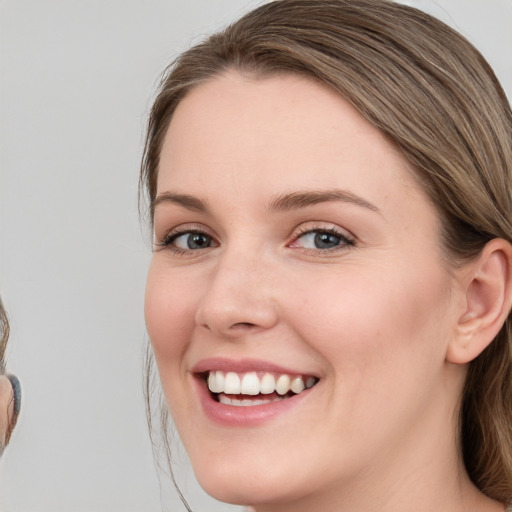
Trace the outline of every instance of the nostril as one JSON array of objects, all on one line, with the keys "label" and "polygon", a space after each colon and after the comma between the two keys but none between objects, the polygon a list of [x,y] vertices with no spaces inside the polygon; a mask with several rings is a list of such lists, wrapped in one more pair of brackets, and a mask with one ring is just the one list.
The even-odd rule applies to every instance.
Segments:
[{"label": "nostril", "polygon": [[245,328],[250,328],[255,326],[256,325],[248,322],[240,322],[232,325],[232,328],[240,327]]},{"label": "nostril", "polygon": [[278,319],[276,307],[272,302],[260,297],[256,298],[248,295],[239,295],[233,292],[220,294],[219,290],[215,291],[214,286],[211,292],[203,298],[197,309],[195,316],[195,324],[220,336],[235,337],[261,329],[268,329],[274,326]]}]

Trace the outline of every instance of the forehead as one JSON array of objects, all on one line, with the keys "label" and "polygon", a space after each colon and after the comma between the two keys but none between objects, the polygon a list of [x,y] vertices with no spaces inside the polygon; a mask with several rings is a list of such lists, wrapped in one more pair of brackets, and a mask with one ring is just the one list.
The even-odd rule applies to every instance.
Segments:
[{"label": "forehead", "polygon": [[191,91],[178,106],[168,129],[162,148],[157,186],[158,192],[175,189],[179,192],[189,193],[201,189],[205,194],[218,189],[219,182],[226,185],[221,189],[227,194],[235,187],[238,191],[257,190],[263,193],[286,192],[307,188],[319,189],[344,187],[358,194],[364,192],[368,200],[375,202],[384,195],[394,195],[410,188],[421,194],[404,157],[390,141],[359,114],[356,109],[333,90],[308,78],[291,74],[254,79],[235,72],[230,72],[202,84]]}]

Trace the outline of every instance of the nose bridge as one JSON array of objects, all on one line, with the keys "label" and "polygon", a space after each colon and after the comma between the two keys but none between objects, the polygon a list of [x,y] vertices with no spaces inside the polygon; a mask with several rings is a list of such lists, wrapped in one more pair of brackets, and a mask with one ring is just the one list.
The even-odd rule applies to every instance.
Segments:
[{"label": "nose bridge", "polygon": [[197,310],[196,319],[197,323],[222,336],[234,337],[251,330],[267,329],[273,326],[277,320],[277,314],[276,305],[273,299],[269,268],[262,250],[247,244],[240,243],[235,246],[224,249],[211,272],[204,294]]}]

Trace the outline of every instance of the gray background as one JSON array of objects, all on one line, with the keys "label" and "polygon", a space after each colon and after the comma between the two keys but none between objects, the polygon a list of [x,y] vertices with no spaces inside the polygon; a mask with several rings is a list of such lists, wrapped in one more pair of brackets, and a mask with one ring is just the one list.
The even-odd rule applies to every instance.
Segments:
[{"label": "gray background", "polygon": [[[243,0],[0,0],[0,276],[1,292],[12,320],[12,336],[7,365],[22,378],[24,401],[19,427],[0,465],[0,510],[7,512],[151,512],[161,510],[160,497],[166,502],[165,510],[183,511],[166,477],[159,486],[145,423],[141,381],[144,340],[143,299],[145,275],[150,255],[148,239],[137,217],[137,178],[144,124],[159,73],[177,53],[260,2]],[[471,39],[494,66],[510,97],[512,93],[512,0],[440,0],[406,2],[437,14]],[[176,473],[195,511],[239,510],[213,501],[200,491],[183,456],[177,459]]]}]

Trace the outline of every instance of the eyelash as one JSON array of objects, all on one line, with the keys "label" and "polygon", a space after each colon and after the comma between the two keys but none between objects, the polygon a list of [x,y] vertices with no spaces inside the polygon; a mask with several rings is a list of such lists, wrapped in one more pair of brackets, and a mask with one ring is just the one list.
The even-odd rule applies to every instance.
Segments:
[{"label": "eyelash", "polygon": [[[329,234],[339,239],[339,244],[332,248],[318,249],[320,248],[312,249],[303,248],[304,253],[312,255],[323,254],[328,254],[342,250],[355,245],[356,243],[355,239],[342,232],[338,229],[334,227],[314,227],[300,228],[292,235],[292,241],[286,245],[291,248],[297,247],[296,242],[307,235],[314,234]],[[181,236],[186,235],[201,235],[208,238],[215,248],[218,245],[214,238],[202,229],[183,226],[172,231],[164,236],[160,242],[155,242],[155,246],[169,250],[174,254],[179,255],[186,255],[192,252],[200,251],[202,249],[184,249],[172,244]],[[204,248],[207,249],[213,247],[211,246]]]},{"label": "eyelash", "polygon": [[307,235],[316,233],[317,234],[329,234],[339,239],[339,244],[332,248],[320,249],[319,248],[311,249],[304,248],[303,251],[307,254],[315,255],[320,254],[326,255],[335,252],[341,251],[349,247],[355,246],[356,242],[354,238],[343,232],[339,229],[335,227],[321,227],[311,226],[313,227],[299,228],[297,232],[293,236],[293,241],[287,247],[293,247],[296,242]]},{"label": "eyelash", "polygon": [[204,236],[208,238],[212,241],[214,241],[214,238],[203,230],[204,229],[189,227],[191,226],[184,226],[176,229],[165,235],[160,242],[155,242],[155,245],[163,249],[169,250],[173,253],[179,255],[185,255],[196,251],[192,249],[185,249],[178,247],[172,244],[181,236],[186,235],[200,235]]}]

